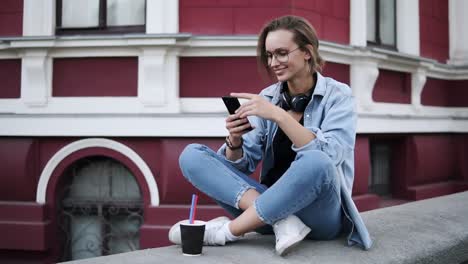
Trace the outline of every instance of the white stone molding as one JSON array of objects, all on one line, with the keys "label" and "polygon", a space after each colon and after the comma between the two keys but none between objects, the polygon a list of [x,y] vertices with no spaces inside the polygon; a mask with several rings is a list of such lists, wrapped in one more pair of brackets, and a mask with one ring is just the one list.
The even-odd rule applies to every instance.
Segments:
[{"label": "white stone molding", "polygon": [[396,33],[397,49],[399,52],[413,55],[418,56],[420,55],[420,31],[419,22],[420,18],[419,11],[419,0],[397,0],[396,3],[396,26],[397,24]]},{"label": "white stone molding", "polygon": [[50,57],[47,56],[47,50],[43,49],[34,50],[32,49],[23,53],[21,68],[21,99],[26,106],[36,107],[39,106],[46,106],[48,98],[51,94],[52,61]]},{"label": "white stone molding", "polygon": [[356,100],[358,113],[359,112],[371,111],[373,107],[373,102],[372,95],[375,83],[378,77],[379,73],[378,65],[376,61],[362,58],[357,58],[350,66],[350,85]]},{"label": "white stone molding", "polygon": [[455,65],[468,65],[468,16],[466,15],[468,12],[468,1],[464,0],[449,0],[449,55],[450,57],[448,63]]},{"label": "white stone molding", "polygon": [[176,112],[179,110],[178,101],[178,61],[177,52],[168,52],[168,48],[160,47],[152,48],[146,47],[142,49],[142,53],[139,57],[138,78],[138,98],[145,107],[166,106]]},{"label": "white stone molding", "polygon": [[[255,56],[257,36],[191,36],[186,34],[132,35],[115,36],[77,36],[0,38],[0,59],[16,58],[23,59],[22,70],[28,73],[22,75],[22,99],[0,99],[0,136],[148,136],[159,137],[222,136],[227,133],[224,127],[225,109],[219,98],[179,98],[179,57],[242,56]],[[445,80],[468,80],[468,68],[441,64],[434,60],[399,52],[367,47],[359,47],[320,41],[320,51],[325,60],[350,65],[351,86],[357,100],[360,123],[358,133],[391,131],[412,132],[467,132],[468,107],[433,107],[420,105],[420,97],[424,84],[424,78],[433,78]],[[133,56],[139,59],[138,97],[50,97],[51,87],[50,59],[80,57],[111,57]],[[412,74],[411,104],[400,104],[373,102],[372,93],[380,68]],[[365,125],[376,120],[380,128]],[[406,125],[398,126],[399,120]]]},{"label": "white stone molding", "polygon": [[421,111],[421,95],[425,84],[427,79],[425,70],[419,69],[411,74],[411,103],[417,111]]},{"label": "white stone molding", "polygon": [[[61,137],[168,137],[224,137],[229,133],[225,128],[226,111],[215,113],[187,113],[175,115],[152,114],[148,115],[61,115],[12,115],[4,114],[0,116],[0,135],[16,137],[36,137],[40,136]],[[415,113],[412,105],[378,103],[374,107],[372,112],[360,112],[357,133],[405,133],[409,132],[420,133],[430,133],[434,132],[447,133],[468,133],[468,113],[465,108],[447,108],[423,106],[423,110]],[[219,98],[212,99],[206,107],[218,104]]]},{"label": "white stone molding", "polygon": [[179,41],[177,45],[184,47],[181,51],[180,56],[187,57],[211,57],[228,56],[232,57],[241,56],[256,56],[257,36],[215,36],[217,37],[209,36],[196,36],[198,37],[189,38]]},{"label": "white stone molding", "polygon": [[47,188],[51,177],[54,171],[61,161],[73,153],[86,148],[99,147],[110,149],[120,153],[124,155],[134,163],[142,173],[146,181],[149,190],[151,206],[159,206],[159,193],[157,185],[153,175],[150,169],[143,159],[133,150],[125,145],[116,141],[102,138],[90,138],[88,139],[82,139],[69,144],[58,151],[47,163],[40,176],[37,188],[36,202],[40,204],[45,204],[46,202]]},{"label": "white stone molding", "polygon": [[177,33],[179,30],[179,0],[146,0],[146,34],[156,34]]},{"label": "white stone molding", "polygon": [[350,45],[357,46],[365,47],[367,44],[367,9],[366,0],[350,0]]},{"label": "white stone molding", "polygon": [[24,0],[23,13],[23,36],[51,36],[55,35],[56,17],[56,0]]},{"label": "white stone molding", "polygon": [[3,50],[2,52],[2,45],[8,46],[4,44],[3,45],[0,41],[0,60],[9,59],[21,59],[20,53],[19,55],[18,52],[13,50]]}]

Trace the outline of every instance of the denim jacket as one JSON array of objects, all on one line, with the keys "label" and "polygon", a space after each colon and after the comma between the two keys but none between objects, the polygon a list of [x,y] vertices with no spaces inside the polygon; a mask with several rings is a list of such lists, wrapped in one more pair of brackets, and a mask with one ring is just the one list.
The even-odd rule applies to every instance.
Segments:
[{"label": "denim jacket", "polygon": [[[317,82],[311,99],[304,112],[304,126],[317,136],[307,144],[301,147],[292,146],[293,150],[297,152],[309,150],[320,150],[326,153],[336,165],[339,178],[342,204],[346,217],[344,225],[348,234],[348,245],[360,244],[363,249],[369,249],[372,244],[368,231],[351,197],[354,177],[354,150],[356,131],[357,115],[355,111],[354,99],[350,87],[331,78],[324,77],[317,72]],[[243,135],[243,157],[235,161],[226,160],[240,170],[248,175],[254,172],[258,163],[263,159],[261,178],[272,168],[274,163],[273,140],[278,126],[275,122],[254,116],[250,116],[249,120],[256,129]],[[281,83],[276,83],[262,90],[260,95],[277,106],[280,99]],[[226,145],[224,144],[217,152],[225,157]]]}]

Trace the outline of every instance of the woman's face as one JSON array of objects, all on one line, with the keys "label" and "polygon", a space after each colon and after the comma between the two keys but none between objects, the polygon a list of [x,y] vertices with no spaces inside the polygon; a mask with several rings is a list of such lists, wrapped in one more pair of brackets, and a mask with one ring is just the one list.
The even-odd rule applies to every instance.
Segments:
[{"label": "woman's face", "polygon": [[266,52],[271,61],[270,68],[274,73],[279,81],[289,81],[295,78],[302,76],[308,72],[308,60],[310,59],[310,55],[306,52],[302,51],[297,44],[293,41],[294,35],[291,31],[282,29],[270,32],[269,32],[266,38],[265,43]]}]

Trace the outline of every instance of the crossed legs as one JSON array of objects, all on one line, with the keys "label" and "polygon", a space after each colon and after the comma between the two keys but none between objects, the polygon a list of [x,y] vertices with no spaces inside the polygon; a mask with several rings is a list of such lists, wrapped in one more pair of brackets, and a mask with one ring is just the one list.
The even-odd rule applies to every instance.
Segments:
[{"label": "crossed legs", "polygon": [[180,166],[184,175],[196,188],[210,196],[231,213],[235,218],[229,225],[230,232],[236,236],[258,229],[266,225],[271,225],[295,213],[308,226],[313,229],[309,237],[319,239],[329,239],[337,236],[341,228],[341,206],[339,196],[339,187],[334,166],[331,161],[323,152],[317,151],[298,152],[296,159],[286,173],[272,186],[268,188],[239,171],[235,167],[214,151],[203,145],[191,144],[186,147],[179,159]]}]

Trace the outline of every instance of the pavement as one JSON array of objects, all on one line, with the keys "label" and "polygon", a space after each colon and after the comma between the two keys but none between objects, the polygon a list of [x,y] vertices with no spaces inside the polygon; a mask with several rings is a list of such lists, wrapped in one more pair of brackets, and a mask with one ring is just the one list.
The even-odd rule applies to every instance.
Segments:
[{"label": "pavement", "polygon": [[207,264],[230,263],[246,264],[255,263],[398,263],[445,263],[468,264],[468,192],[459,193],[366,212],[361,214],[375,244],[369,251],[365,251],[356,246],[351,247],[347,246],[345,236],[331,241],[315,241],[307,240],[302,242],[290,253],[284,257],[277,256],[274,251],[275,240],[273,235],[263,236],[253,233],[249,233],[240,241],[221,247],[204,247],[202,256],[190,257],[181,255],[181,246],[173,246],[135,251],[127,253],[70,262],[76,264],[121,263],[143,264],[150,263],[200,263]]}]

